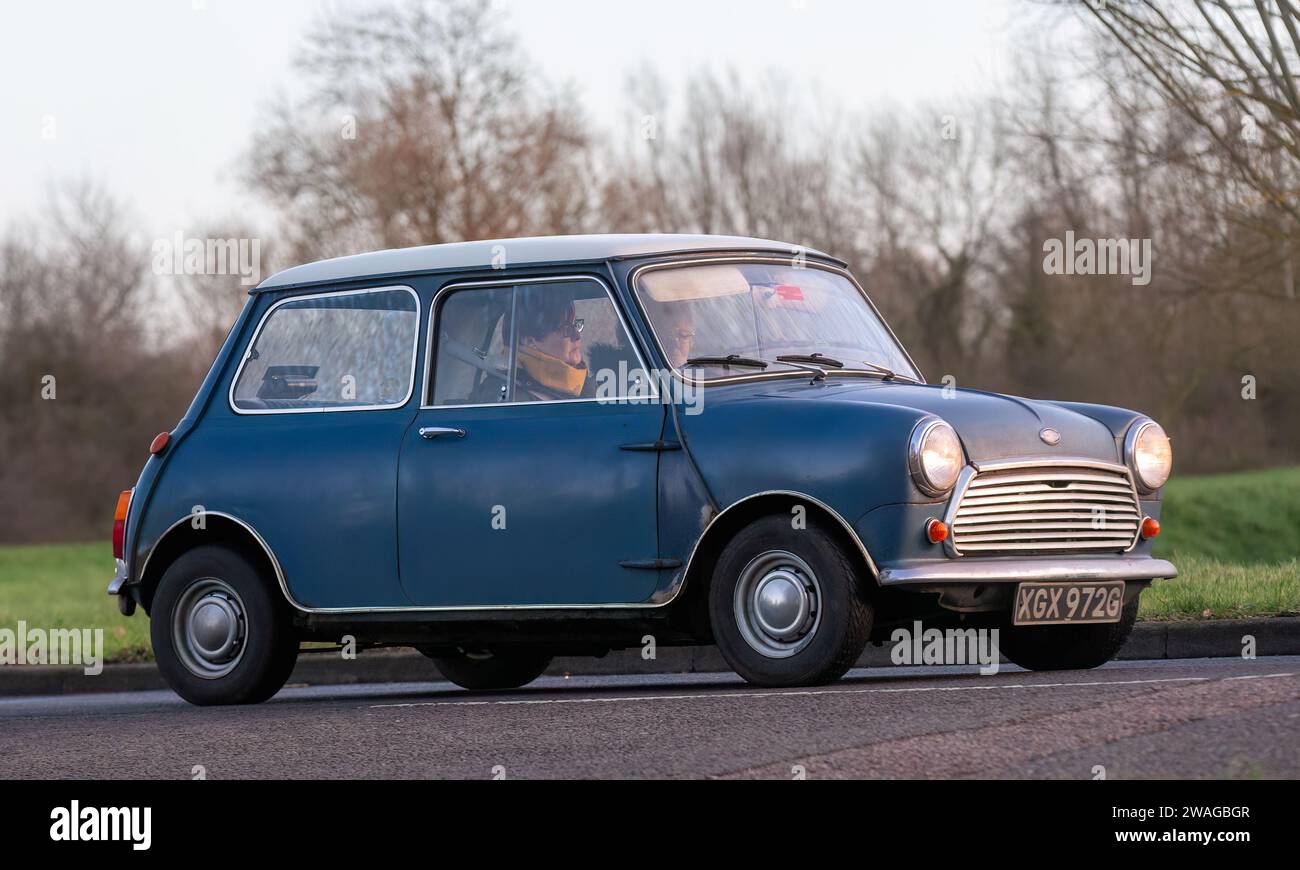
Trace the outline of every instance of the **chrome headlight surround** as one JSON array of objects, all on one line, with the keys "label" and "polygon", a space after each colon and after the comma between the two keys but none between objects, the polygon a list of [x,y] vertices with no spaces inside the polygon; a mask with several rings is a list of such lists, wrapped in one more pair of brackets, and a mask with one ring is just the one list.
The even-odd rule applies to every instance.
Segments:
[{"label": "chrome headlight surround", "polygon": [[[913,430],[909,444],[909,470],[914,483],[921,492],[932,497],[943,496],[953,489],[965,464],[965,455],[960,440],[952,426],[940,418],[931,416],[920,420]],[[926,460],[927,449],[933,446],[947,447],[947,453],[955,457],[949,477],[944,470],[932,467]],[[935,445],[934,439],[951,439],[947,445]]]},{"label": "chrome headlight surround", "polygon": [[[1133,473],[1135,484],[1142,493],[1152,493],[1163,487],[1168,480],[1172,469],[1172,452],[1169,438],[1160,425],[1149,418],[1141,418],[1131,425],[1124,441],[1124,455],[1125,463]],[[1158,455],[1150,456],[1149,442],[1152,437],[1162,439],[1155,443],[1163,448],[1163,458]],[[1158,465],[1154,468],[1148,467],[1145,475],[1142,460],[1148,457]]]}]

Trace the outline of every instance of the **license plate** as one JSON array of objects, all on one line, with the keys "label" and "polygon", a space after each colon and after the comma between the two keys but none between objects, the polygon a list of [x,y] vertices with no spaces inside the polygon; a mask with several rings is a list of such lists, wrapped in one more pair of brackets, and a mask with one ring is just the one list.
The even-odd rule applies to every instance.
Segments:
[{"label": "license plate", "polygon": [[1125,588],[1125,581],[1094,582],[1022,583],[1018,585],[1013,625],[1113,623],[1120,621]]}]

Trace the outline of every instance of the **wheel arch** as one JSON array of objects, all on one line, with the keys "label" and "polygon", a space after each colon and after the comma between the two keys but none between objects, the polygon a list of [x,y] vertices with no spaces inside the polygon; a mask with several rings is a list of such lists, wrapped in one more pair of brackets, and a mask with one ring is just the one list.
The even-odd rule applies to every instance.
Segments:
[{"label": "wheel arch", "polygon": [[793,516],[793,508],[800,505],[806,509],[806,521],[819,521],[846,550],[861,572],[864,593],[877,586],[879,573],[867,547],[846,520],[832,508],[819,500],[800,492],[780,490],[757,493],[734,502],[715,516],[701,535],[688,559],[683,582],[683,605],[690,630],[702,639],[711,638],[708,616],[708,592],[718,557],[729,542],[744,528],[761,517],[774,515]]},{"label": "wheel arch", "polygon": [[239,552],[251,561],[268,584],[273,584],[289,605],[294,605],[285,593],[286,586],[282,569],[271,548],[252,526],[230,514],[206,510],[202,515],[203,527],[195,528],[192,515],[188,515],[173,523],[154,544],[145,558],[138,583],[140,603],[148,614],[159,582],[169,567],[183,554],[199,546],[210,545],[226,546]]}]

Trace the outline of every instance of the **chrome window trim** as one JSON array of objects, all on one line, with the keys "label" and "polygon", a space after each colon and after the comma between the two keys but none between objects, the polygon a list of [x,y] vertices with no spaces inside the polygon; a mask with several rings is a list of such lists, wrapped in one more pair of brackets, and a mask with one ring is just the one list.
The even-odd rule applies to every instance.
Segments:
[{"label": "chrome window trim", "polygon": [[[926,384],[925,377],[891,327],[859,282],[847,269],[813,260],[799,260],[795,254],[788,257],[769,257],[750,255],[724,257],[685,258],[637,266],[628,276],[628,288],[646,323],[662,358],[667,362],[668,358],[654,324],[643,305],[637,283],[643,272],[683,267],[724,263],[759,263],[788,265],[795,269],[796,262],[803,262],[798,268],[814,268],[840,275],[848,280],[857,290],[914,371],[919,383]],[[807,370],[793,369],[789,371],[755,373],[710,379],[696,379],[685,376],[678,368],[670,366],[673,376],[686,383],[703,386],[709,386],[756,380],[807,376]],[[842,371],[828,368],[827,375],[843,377],[851,376],[880,378],[881,373],[865,370]]]},{"label": "chrome window trim", "polygon": [[[286,297],[276,302],[264,313],[242,353],[240,363],[231,381],[227,393],[228,405],[235,414],[242,416],[263,416],[289,414],[311,414],[345,412],[390,410],[406,406],[410,401],[414,391],[416,366],[418,362],[419,342],[419,326],[422,310],[419,294],[408,285],[384,285],[360,289],[332,291]],[[240,409],[235,403],[234,393],[254,347],[263,329],[273,314],[284,305],[305,300],[385,292],[391,292],[403,290],[411,294],[416,304],[416,328],[412,343],[411,362],[407,393],[400,402],[381,405],[271,409]]]},{"label": "chrome window trim", "polygon": [[523,406],[596,403],[603,405],[630,404],[631,397],[618,397],[611,399],[589,398],[436,405],[429,404],[432,367],[435,362],[434,350],[436,345],[435,324],[440,301],[444,295],[454,290],[517,286],[523,284],[594,282],[602,288],[611,303],[639,364],[653,391],[652,395],[636,398],[636,404],[659,404],[659,392],[639,346],[638,341],[608,283],[596,275],[577,274],[513,279],[508,278],[455,282],[444,285],[432,297],[428,316],[420,410],[425,411]]},{"label": "chrome window trim", "polygon": [[[961,472],[945,509],[943,520],[951,531],[943,545],[946,555],[951,558],[994,559],[1004,557],[990,557],[970,556],[955,548],[955,534],[951,533],[959,506],[972,480],[980,473],[986,471],[998,471],[1022,468],[1061,466],[1091,468],[1124,474],[1129,484],[1139,516],[1142,516],[1141,497],[1135,483],[1135,474],[1125,464],[1085,458],[1053,457],[1049,459],[1029,457],[1018,457],[1005,460],[970,462]],[[1121,554],[1131,553],[1141,540],[1141,522],[1139,521],[1133,540]],[[1094,558],[1105,558],[1107,554],[1097,553]],[[1075,555],[1062,555],[1064,559],[1075,558]]]}]

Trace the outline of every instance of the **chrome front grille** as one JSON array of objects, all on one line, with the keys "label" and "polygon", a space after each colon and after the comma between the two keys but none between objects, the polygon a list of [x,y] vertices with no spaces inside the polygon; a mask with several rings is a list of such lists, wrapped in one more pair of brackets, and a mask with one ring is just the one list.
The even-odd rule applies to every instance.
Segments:
[{"label": "chrome front grille", "polygon": [[964,490],[959,489],[957,508],[950,515],[952,549],[957,554],[981,555],[1043,553],[1125,552],[1136,540],[1142,516],[1137,495],[1126,467],[1098,464],[1022,466],[982,469],[967,481]]}]

